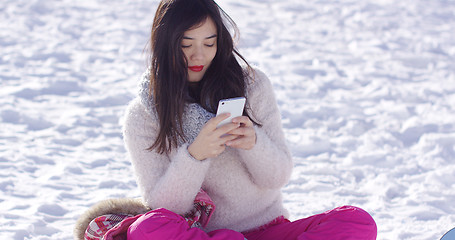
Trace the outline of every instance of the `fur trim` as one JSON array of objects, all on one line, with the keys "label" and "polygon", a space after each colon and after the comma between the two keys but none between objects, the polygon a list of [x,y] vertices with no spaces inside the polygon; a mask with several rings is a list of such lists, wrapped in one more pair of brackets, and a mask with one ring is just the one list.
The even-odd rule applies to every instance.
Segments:
[{"label": "fur trim", "polygon": [[73,234],[75,240],[84,240],[84,235],[88,225],[91,221],[97,217],[107,214],[113,214],[118,213],[136,215],[142,214],[147,212],[151,210],[138,198],[133,199],[131,198],[122,198],[120,199],[109,199],[101,201],[91,207],[80,216],[75,225]]}]

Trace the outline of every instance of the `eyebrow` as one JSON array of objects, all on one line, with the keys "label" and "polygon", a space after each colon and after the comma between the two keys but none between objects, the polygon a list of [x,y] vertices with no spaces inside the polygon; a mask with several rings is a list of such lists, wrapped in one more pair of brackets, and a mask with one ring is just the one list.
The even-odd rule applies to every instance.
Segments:
[{"label": "eyebrow", "polygon": [[[205,39],[209,39],[217,37],[217,34],[214,34],[210,36],[205,38]],[[194,40],[194,38],[189,37],[185,36],[184,35],[183,39]]]}]

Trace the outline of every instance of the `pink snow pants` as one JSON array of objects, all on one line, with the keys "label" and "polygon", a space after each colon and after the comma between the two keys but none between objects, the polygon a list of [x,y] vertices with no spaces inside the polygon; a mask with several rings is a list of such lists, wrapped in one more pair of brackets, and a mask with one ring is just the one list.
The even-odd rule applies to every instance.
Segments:
[{"label": "pink snow pants", "polygon": [[200,229],[196,228],[190,228],[183,217],[165,209],[158,209],[150,212],[140,217],[129,227],[127,235],[128,240],[142,240],[163,239],[186,240],[244,240],[244,237],[249,240],[353,240],[375,240],[377,233],[376,225],[372,217],[362,209],[350,206],[343,206],[327,212],[292,222],[283,218],[279,218],[271,223],[252,231],[244,232],[243,234],[230,230],[222,229],[206,233]]},{"label": "pink snow pants", "polygon": [[372,217],[365,211],[359,208],[350,206],[345,206],[336,208],[327,212],[291,222],[285,219],[282,219],[267,226],[261,227],[260,229],[244,233],[244,236],[249,240],[329,240],[375,240],[377,235],[377,227]]},{"label": "pink snow pants", "polygon": [[243,234],[232,230],[223,229],[217,230],[207,233],[198,228],[191,228],[186,220],[181,216],[164,208],[160,208],[147,213],[138,218],[134,223],[130,225],[127,234],[127,239],[130,240],[202,240],[244,240]]}]

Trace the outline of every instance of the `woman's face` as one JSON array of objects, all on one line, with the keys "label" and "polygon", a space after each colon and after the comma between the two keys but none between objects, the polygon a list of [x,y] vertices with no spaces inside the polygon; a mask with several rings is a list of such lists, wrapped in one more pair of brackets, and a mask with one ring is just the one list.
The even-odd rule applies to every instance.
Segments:
[{"label": "woman's face", "polygon": [[187,60],[188,64],[188,74],[190,82],[196,82],[200,81],[203,77],[206,71],[210,65],[216,54],[217,50],[217,30],[215,25],[212,19],[209,16],[203,23],[188,30],[184,32],[184,34],[181,45],[184,54]]}]

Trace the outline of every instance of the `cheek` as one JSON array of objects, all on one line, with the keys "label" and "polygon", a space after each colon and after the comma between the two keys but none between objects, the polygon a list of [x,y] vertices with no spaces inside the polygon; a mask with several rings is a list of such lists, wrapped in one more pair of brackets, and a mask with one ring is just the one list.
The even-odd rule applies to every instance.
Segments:
[{"label": "cheek", "polygon": [[187,51],[183,50],[183,56],[187,62],[189,59],[189,57]]},{"label": "cheek", "polygon": [[216,55],[217,52],[217,48],[215,46],[212,51],[210,53],[210,61],[212,61]]}]

